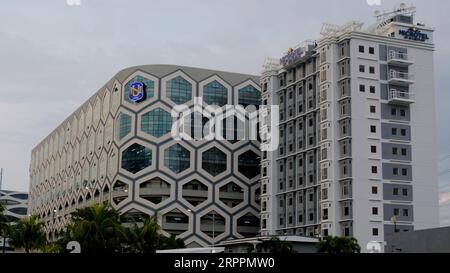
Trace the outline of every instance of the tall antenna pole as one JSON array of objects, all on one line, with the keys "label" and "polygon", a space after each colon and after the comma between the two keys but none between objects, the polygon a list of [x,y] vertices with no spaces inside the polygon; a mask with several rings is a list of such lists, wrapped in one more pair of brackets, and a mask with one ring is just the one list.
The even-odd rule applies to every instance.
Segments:
[{"label": "tall antenna pole", "polygon": [[3,168],[0,168],[0,191],[2,188],[2,182]]}]

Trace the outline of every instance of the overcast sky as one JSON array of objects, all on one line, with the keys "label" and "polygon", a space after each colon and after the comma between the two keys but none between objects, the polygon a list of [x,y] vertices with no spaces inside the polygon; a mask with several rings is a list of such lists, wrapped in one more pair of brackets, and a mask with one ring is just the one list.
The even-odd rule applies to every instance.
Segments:
[{"label": "overcast sky", "polygon": [[[373,14],[375,10],[389,10],[402,1],[382,0],[382,7],[369,6],[365,0],[285,0],[184,0],[81,0],[80,6],[71,6],[66,3],[78,0],[46,0],[42,1],[2,0],[0,4],[0,167],[4,168],[3,189],[27,191],[29,181],[28,170],[31,149],[116,73],[125,67],[143,64],[167,63],[254,74],[258,74],[265,56],[279,57],[286,49],[299,43],[303,40],[318,38],[322,23],[327,22],[341,24],[351,20],[361,20],[368,25],[374,22]],[[450,226],[450,170],[450,127],[448,123],[450,115],[450,64],[450,0],[415,0],[418,20],[436,28],[435,41],[437,50],[435,56],[438,133],[438,152],[442,206],[441,211],[442,224]]]}]

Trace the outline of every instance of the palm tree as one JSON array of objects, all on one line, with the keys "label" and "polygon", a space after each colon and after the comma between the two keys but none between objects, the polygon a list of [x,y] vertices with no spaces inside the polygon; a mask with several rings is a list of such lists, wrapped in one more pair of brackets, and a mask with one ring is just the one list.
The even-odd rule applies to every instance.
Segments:
[{"label": "palm tree", "polygon": [[170,235],[172,236],[168,237],[161,235],[160,246],[159,244],[159,249],[177,249],[184,248],[186,247],[183,239],[178,238],[177,239],[175,235]]},{"label": "palm tree", "polygon": [[79,209],[72,213],[72,221],[65,232],[64,237],[61,241],[76,241],[80,243],[82,253],[94,253],[117,252],[121,250],[121,246],[125,239],[125,230],[121,224],[118,211],[113,208],[108,204],[95,204],[91,206]]},{"label": "palm tree", "polygon": [[135,253],[154,253],[158,250],[163,249],[171,249],[186,248],[183,240],[178,238],[174,235],[167,237],[161,234],[161,228],[157,222],[158,217],[156,213],[150,217],[146,218],[141,222],[134,221],[132,226],[129,228],[127,228],[128,247],[128,251]]},{"label": "palm tree", "polygon": [[291,242],[285,241],[280,240],[278,237],[273,237],[269,240],[263,241],[258,247],[261,249],[266,251],[270,253],[283,253],[281,254],[295,253],[297,252],[294,248]]},{"label": "palm tree", "polygon": [[137,222],[133,222],[133,225],[129,228],[127,228],[128,247],[130,252],[139,253],[155,253],[159,247],[160,243],[160,227],[157,222],[157,216],[155,213],[153,216],[143,220],[141,223]]},{"label": "palm tree", "polygon": [[327,236],[319,242],[316,246],[319,253],[331,253],[335,254],[346,253],[360,253],[361,250],[356,239],[357,238],[349,237],[335,237]]},{"label": "palm tree", "polygon": [[36,216],[30,216],[32,217],[25,218],[21,220],[11,227],[9,234],[9,244],[16,248],[24,248],[25,252],[28,253],[35,249],[40,249],[44,245],[45,241],[45,235],[42,229],[42,224],[38,222]]}]

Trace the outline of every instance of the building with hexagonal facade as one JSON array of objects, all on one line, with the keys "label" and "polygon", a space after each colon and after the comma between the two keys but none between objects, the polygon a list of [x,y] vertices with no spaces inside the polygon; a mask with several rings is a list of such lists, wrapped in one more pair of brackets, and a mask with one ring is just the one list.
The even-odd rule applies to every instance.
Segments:
[{"label": "building with hexagonal facade", "polygon": [[[167,235],[175,235],[185,240],[186,245],[191,247],[204,246],[224,240],[253,236],[259,234],[259,192],[259,142],[240,137],[224,140],[207,140],[195,138],[191,140],[178,140],[172,137],[172,126],[176,119],[172,114],[173,106],[183,105],[193,109],[192,116],[199,116],[204,125],[208,116],[198,112],[194,105],[195,98],[202,97],[204,106],[249,105],[260,105],[261,96],[258,77],[249,75],[169,65],[146,65],[122,70],[39,144],[33,149],[30,170],[30,213],[38,215],[49,238],[56,238],[70,220],[70,213],[76,209],[95,203],[109,202],[123,214],[138,219],[146,215],[158,214],[163,231]],[[188,134],[194,136],[202,133],[197,123],[193,122]],[[230,135],[242,135],[235,132]]]}]

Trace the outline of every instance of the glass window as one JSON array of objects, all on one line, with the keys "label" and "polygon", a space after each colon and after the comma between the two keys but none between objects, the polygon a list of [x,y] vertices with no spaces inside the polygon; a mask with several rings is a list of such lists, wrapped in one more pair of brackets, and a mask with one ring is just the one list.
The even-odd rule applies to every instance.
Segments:
[{"label": "glass window", "polygon": [[27,200],[28,199],[28,195],[26,194],[12,194],[11,197],[23,200]]},{"label": "glass window", "polygon": [[408,189],[407,188],[403,188],[402,191],[403,196],[408,196]]},{"label": "glass window", "polygon": [[378,236],[379,234],[379,232],[377,228],[373,228],[372,231],[373,236]]},{"label": "glass window", "polygon": [[171,100],[177,104],[183,104],[192,99],[192,84],[190,83],[182,77],[180,76],[168,81],[167,84],[167,95]]},{"label": "glass window", "polygon": [[126,170],[134,174],[146,168],[152,164],[152,153],[151,149],[135,143],[133,144],[122,153],[121,167]]},{"label": "glass window", "polygon": [[203,99],[207,104],[211,105],[215,105],[222,106],[228,103],[228,89],[221,84],[217,81],[214,81],[204,86]]},{"label": "glass window", "polygon": [[372,210],[372,215],[378,215],[378,208],[377,207],[373,207]]},{"label": "glass window", "polygon": [[15,214],[23,215],[27,215],[27,208],[19,207],[15,207],[17,208],[13,208],[9,209],[9,211]]},{"label": "glass window", "polygon": [[378,194],[378,188],[374,186],[373,188],[372,186],[372,194]]},{"label": "glass window", "polygon": [[141,130],[146,133],[156,137],[160,137],[170,132],[173,123],[172,119],[171,114],[167,112],[160,108],[156,109],[142,115],[141,122]]},{"label": "glass window", "polygon": [[226,154],[221,151],[218,148],[214,147],[202,153],[202,168],[207,171],[207,172],[213,176],[215,176],[225,171],[227,166],[227,163]]},{"label": "glass window", "polygon": [[128,115],[123,113],[120,113],[117,121],[117,125],[116,138],[119,140],[121,140],[127,135],[131,132],[131,116]]},{"label": "glass window", "polygon": [[190,164],[190,152],[182,146],[179,144],[177,144],[172,146],[165,150],[164,155],[164,162],[165,166],[171,170],[176,173],[179,173],[189,168]]},{"label": "glass window", "polygon": [[402,174],[403,176],[407,176],[408,174],[408,170],[406,168],[402,168]]},{"label": "glass window", "polygon": [[184,130],[183,132],[191,137],[192,139],[197,140],[202,140],[203,137],[206,136],[209,131],[209,123],[210,119],[204,116],[199,112],[195,111],[190,114],[185,116],[183,121],[184,125]]},{"label": "glass window", "polygon": [[[136,76],[125,85],[124,100],[130,103],[137,104],[144,101],[148,98],[152,98],[154,95],[154,82],[141,76]],[[144,95],[142,99],[138,101],[135,102],[129,99],[130,91],[131,91],[130,86],[133,82],[143,83],[143,89]]]},{"label": "glass window", "polygon": [[247,178],[251,179],[255,177],[260,174],[260,163],[259,156],[255,153],[252,151],[248,151],[238,156],[238,168],[239,172],[246,176]]},{"label": "glass window", "polygon": [[251,85],[249,85],[241,89],[239,89],[239,105],[241,105],[245,108],[249,105],[254,105],[257,109],[261,103],[261,95],[260,91],[259,91]]}]

